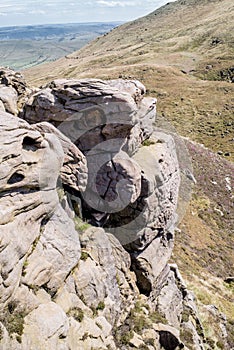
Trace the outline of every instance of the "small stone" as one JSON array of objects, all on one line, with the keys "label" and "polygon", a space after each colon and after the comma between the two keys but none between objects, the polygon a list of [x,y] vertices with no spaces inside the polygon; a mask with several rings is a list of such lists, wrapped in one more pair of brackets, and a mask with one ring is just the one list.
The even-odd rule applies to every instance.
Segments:
[{"label": "small stone", "polygon": [[145,344],[144,343],[144,342],[141,336],[140,336],[134,332],[133,334],[133,338],[131,340],[130,338],[129,344],[138,349]]},{"label": "small stone", "polygon": [[100,316],[95,319],[95,321],[96,325],[101,329],[104,336],[104,337],[108,338],[106,337],[110,336],[112,328],[112,325],[107,321],[105,317],[101,316]]}]

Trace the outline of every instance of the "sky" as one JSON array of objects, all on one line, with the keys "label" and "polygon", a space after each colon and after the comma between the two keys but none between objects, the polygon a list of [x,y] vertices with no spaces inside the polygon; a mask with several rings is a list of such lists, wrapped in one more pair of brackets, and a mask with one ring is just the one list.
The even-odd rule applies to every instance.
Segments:
[{"label": "sky", "polygon": [[145,15],[153,11],[157,8],[171,1],[165,0],[82,0],[0,0],[0,27],[19,25],[41,24],[64,23],[97,22],[127,21],[135,19]]}]

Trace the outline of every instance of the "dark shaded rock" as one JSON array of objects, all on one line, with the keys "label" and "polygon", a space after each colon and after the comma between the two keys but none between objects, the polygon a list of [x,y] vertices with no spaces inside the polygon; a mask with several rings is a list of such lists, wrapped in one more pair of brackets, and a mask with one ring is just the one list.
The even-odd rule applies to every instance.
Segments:
[{"label": "dark shaded rock", "polygon": [[183,349],[184,347],[184,345],[180,343],[180,342],[176,336],[175,336],[170,332],[165,330],[161,330],[160,332],[159,330],[159,337],[160,335],[159,341],[162,347],[166,350],[170,350]]}]

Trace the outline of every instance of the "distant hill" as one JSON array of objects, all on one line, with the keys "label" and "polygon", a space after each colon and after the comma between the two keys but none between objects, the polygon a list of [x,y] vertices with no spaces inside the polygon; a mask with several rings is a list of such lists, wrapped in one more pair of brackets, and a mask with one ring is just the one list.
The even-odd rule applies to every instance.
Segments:
[{"label": "distant hill", "polygon": [[96,37],[109,31],[120,23],[86,23],[64,24],[33,25],[29,26],[24,26],[4,27],[0,28],[0,66],[9,66],[14,69],[22,69],[28,67],[34,66],[41,63],[49,61],[53,61],[80,48]]},{"label": "distant hill", "polygon": [[[227,284],[225,281],[228,276],[233,275],[234,261],[233,253],[234,243],[233,228],[234,216],[233,205],[234,167],[230,161],[234,159],[234,87],[233,83],[234,61],[234,4],[232,0],[181,0],[166,5],[144,17],[116,28],[96,39],[83,48],[55,62],[46,64],[24,71],[26,78],[34,85],[40,85],[60,77],[128,78],[136,78],[143,82],[147,88],[149,95],[157,97],[158,119],[166,118],[179,134],[188,139],[188,146],[191,156],[197,181],[191,203],[180,226],[180,232],[177,236],[173,260],[177,262],[186,280],[195,293],[201,305],[200,311],[203,316],[210,339],[215,338],[217,324],[212,325],[203,305],[214,304],[227,315],[230,334],[230,346],[234,348],[234,309],[233,284]],[[201,147],[203,143],[207,148]]]},{"label": "distant hill", "polygon": [[89,22],[87,23],[78,23],[58,24],[36,25],[18,26],[4,27],[0,28],[0,41],[4,40],[25,39],[37,40],[58,38],[62,39],[68,36],[72,38],[79,35],[81,36],[87,34],[94,33],[100,35],[107,32],[119,24],[121,22],[105,23],[93,23]]}]

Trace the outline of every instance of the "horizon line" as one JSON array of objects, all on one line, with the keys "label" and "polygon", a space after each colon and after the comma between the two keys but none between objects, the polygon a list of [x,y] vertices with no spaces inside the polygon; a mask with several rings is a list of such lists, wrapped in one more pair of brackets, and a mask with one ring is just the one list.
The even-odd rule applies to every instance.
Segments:
[{"label": "horizon line", "polygon": [[[1,26],[0,24],[0,29],[3,28],[8,28],[25,27],[31,27],[44,26],[61,25],[70,25],[75,24],[73,25],[82,24],[113,24],[117,23],[122,24],[127,22],[129,21],[118,21],[114,20],[116,21],[101,21],[83,22],[73,22],[55,23],[42,23],[34,24],[10,25],[5,25]],[[130,19],[129,22],[131,21]]]}]

